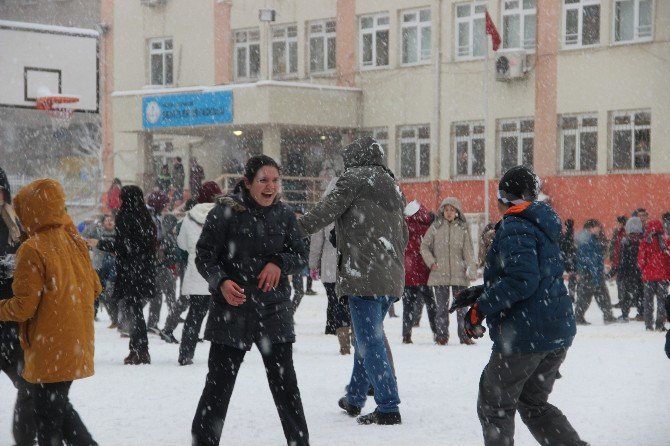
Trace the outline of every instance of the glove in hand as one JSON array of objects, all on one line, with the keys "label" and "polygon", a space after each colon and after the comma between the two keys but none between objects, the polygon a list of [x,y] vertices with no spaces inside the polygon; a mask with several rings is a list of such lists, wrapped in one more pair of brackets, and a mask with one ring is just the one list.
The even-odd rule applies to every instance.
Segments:
[{"label": "glove in hand", "polygon": [[484,285],[478,285],[471,287],[467,288],[455,295],[453,302],[449,310],[449,313],[453,313],[455,311],[460,308],[464,308],[470,306],[474,304],[484,291]]},{"label": "glove in hand", "polygon": [[486,328],[482,324],[485,317],[479,310],[476,302],[468,311],[464,316],[464,331],[466,335],[470,338],[479,338],[483,337],[484,333],[486,332]]}]

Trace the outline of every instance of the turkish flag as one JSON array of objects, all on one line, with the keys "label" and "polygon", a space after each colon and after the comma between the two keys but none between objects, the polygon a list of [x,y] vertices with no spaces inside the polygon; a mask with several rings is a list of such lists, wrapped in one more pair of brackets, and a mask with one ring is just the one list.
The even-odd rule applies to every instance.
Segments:
[{"label": "turkish flag", "polygon": [[493,51],[497,51],[499,49],[501,42],[501,37],[498,31],[487,10],[486,10],[485,14],[486,28],[486,34],[490,35],[491,37],[493,47]]}]

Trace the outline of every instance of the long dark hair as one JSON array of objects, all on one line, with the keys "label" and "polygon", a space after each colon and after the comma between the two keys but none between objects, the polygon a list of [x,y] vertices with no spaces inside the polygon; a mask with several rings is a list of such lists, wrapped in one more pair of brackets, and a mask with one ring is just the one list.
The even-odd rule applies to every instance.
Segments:
[{"label": "long dark hair", "polygon": [[245,190],[244,180],[245,178],[250,184],[254,179],[259,170],[263,167],[268,166],[275,167],[281,174],[281,169],[278,163],[272,158],[266,155],[255,155],[250,158],[245,165],[244,178],[237,183],[232,193],[239,193]]},{"label": "long dark hair", "polygon": [[144,199],[143,191],[137,186],[131,185],[127,185],[122,187],[120,195],[121,201],[121,206],[117,216],[117,220],[125,219],[130,220],[135,220],[143,232],[149,233],[153,232],[154,236],[156,232],[155,225],[147,208]]}]

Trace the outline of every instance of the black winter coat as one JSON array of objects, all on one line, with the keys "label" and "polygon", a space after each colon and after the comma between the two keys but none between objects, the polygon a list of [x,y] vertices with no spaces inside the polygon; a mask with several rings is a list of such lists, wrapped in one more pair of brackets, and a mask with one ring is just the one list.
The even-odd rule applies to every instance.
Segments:
[{"label": "black winter coat", "polygon": [[621,242],[621,252],[617,274],[620,279],[628,281],[641,281],[642,274],[637,261],[639,246],[642,234],[627,235]]},{"label": "black winter coat", "polygon": [[[12,261],[18,248],[18,244],[14,245],[10,242],[10,231],[2,218],[0,218],[0,300],[8,299],[13,297],[12,286],[12,279],[13,271],[5,262]],[[19,331],[17,322],[6,321],[0,323],[0,360],[15,362],[23,357],[19,342]],[[11,199],[10,186],[4,170],[0,168],[0,188],[4,189],[4,201],[11,203]]]},{"label": "black winter coat", "polygon": [[[238,195],[219,198],[215,207],[209,212],[196,248],[196,266],[201,275],[207,280],[213,299],[205,332],[205,340],[249,351],[253,343],[268,342],[275,344],[295,341],[292,305],[290,299],[291,290],[287,275],[299,274],[306,264],[307,251],[292,208],[279,201],[267,207],[258,206],[245,191]],[[258,276],[269,261],[281,267],[281,277],[277,288],[266,293],[258,288]],[[220,285],[226,280],[232,280],[245,290],[246,302],[238,307],[227,304],[220,291]]]}]

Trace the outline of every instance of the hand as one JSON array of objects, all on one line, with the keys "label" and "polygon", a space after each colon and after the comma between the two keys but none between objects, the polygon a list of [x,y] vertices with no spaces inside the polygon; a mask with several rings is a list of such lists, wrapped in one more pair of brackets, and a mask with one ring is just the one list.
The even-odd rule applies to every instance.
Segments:
[{"label": "hand", "polygon": [[458,309],[467,307],[476,303],[477,299],[480,297],[484,290],[484,285],[477,285],[465,289],[456,294],[453,301],[448,313],[452,313]]},{"label": "hand", "polygon": [[464,316],[464,331],[466,335],[470,338],[479,338],[483,337],[484,333],[486,332],[486,328],[482,324],[485,317],[479,310],[476,302],[468,311]]},{"label": "hand", "polygon": [[316,281],[320,280],[320,270],[318,269],[310,269],[310,277],[311,279]]},{"label": "hand", "polygon": [[430,268],[433,271],[438,269],[439,267],[437,263],[433,263]]},{"label": "hand", "polygon": [[220,285],[220,290],[224,298],[230,305],[234,306],[238,306],[246,302],[246,297],[244,293],[244,289],[239,286],[238,284],[231,280],[226,280]]},{"label": "hand", "polygon": [[90,248],[97,248],[99,241],[95,239],[85,239],[86,242]]},{"label": "hand", "polygon": [[281,269],[276,264],[269,262],[265,266],[259,275],[259,279],[258,288],[264,292],[268,292],[273,289],[278,285],[281,275]]}]

